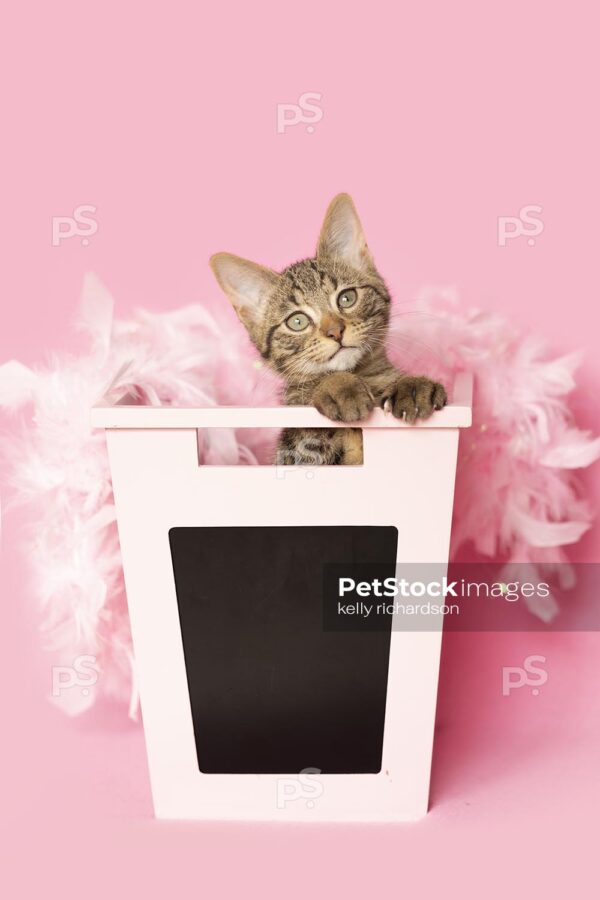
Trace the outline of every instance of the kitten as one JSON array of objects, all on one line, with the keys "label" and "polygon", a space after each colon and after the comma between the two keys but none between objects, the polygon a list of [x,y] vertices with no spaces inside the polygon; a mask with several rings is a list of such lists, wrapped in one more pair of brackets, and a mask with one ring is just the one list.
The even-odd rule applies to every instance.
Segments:
[{"label": "kitten", "polygon": [[[346,193],[335,196],[326,213],[315,257],[294,263],[280,273],[227,253],[218,253],[209,259],[213,272],[264,359],[285,379],[285,402],[290,405],[313,405],[331,420],[349,423],[364,420],[375,406],[387,406],[395,416],[412,423],[418,418],[424,419],[447,404],[444,386],[425,377],[409,376],[398,371],[387,359],[385,347],[390,311],[390,295],[368,249],[353,201]],[[315,429],[284,429],[280,438],[276,460],[282,464],[362,464],[362,432],[358,429],[319,428]]]}]

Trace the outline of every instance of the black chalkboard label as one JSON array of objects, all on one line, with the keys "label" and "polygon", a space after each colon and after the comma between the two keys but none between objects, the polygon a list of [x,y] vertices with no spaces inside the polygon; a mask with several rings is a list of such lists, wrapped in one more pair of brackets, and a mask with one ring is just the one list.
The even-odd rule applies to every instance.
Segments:
[{"label": "black chalkboard label", "polygon": [[292,527],[174,527],[169,534],[199,769],[205,773],[295,773],[311,767],[325,773],[378,773],[381,765],[391,628],[377,630],[325,631],[323,623],[323,575],[330,564],[378,564],[395,574],[397,529],[391,526]]}]

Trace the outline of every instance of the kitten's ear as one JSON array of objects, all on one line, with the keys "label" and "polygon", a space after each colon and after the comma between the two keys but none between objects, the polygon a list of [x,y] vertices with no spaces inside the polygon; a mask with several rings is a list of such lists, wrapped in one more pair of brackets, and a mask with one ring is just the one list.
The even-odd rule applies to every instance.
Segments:
[{"label": "kitten's ear", "polygon": [[217,253],[210,258],[210,265],[220,286],[230,299],[240,319],[252,334],[256,326],[263,316],[266,299],[276,286],[280,277],[276,272],[247,260],[228,253]]},{"label": "kitten's ear", "polygon": [[358,270],[374,266],[373,261],[367,246],[362,227],[352,199],[348,194],[343,193],[336,196],[329,205],[321,231],[318,244],[317,255],[341,259]]}]

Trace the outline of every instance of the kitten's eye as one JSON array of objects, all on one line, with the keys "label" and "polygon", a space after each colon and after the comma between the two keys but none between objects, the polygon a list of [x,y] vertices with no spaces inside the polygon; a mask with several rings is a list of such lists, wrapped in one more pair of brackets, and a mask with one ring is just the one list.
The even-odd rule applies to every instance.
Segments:
[{"label": "kitten's eye", "polygon": [[297,313],[288,317],[286,321],[287,326],[293,331],[298,332],[305,330],[308,326],[310,322],[309,317],[303,313]]},{"label": "kitten's eye", "polygon": [[338,307],[343,310],[352,307],[356,303],[357,299],[357,294],[356,290],[351,288],[352,289],[347,289],[341,292],[338,297],[337,300]]}]

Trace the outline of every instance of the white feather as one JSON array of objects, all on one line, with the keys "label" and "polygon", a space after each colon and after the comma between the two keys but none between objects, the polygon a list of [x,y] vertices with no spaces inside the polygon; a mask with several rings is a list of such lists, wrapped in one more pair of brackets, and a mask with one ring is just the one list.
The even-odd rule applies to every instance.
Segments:
[{"label": "white feather", "polygon": [[[89,352],[32,370],[14,361],[0,367],[0,406],[11,411],[30,403],[33,416],[23,425],[16,424],[2,448],[9,459],[14,496],[31,504],[32,527],[28,550],[43,620],[43,636],[58,664],[69,664],[81,653],[97,656],[101,675],[89,698],[70,697],[61,708],[70,713],[80,712],[101,694],[126,698],[133,718],[137,709],[137,693],[113,499],[104,436],[90,429],[89,408],[108,391],[111,401],[185,406],[226,404],[263,406],[278,402],[279,384],[260,364],[228,308],[195,305],[163,314],[141,311],[128,320],[113,320],[113,300],[95,276],[88,277],[83,290],[81,326],[90,337]],[[469,544],[489,558],[557,568],[565,587],[569,582],[563,547],[578,541],[593,520],[572,469],[588,466],[600,456],[600,440],[575,427],[569,401],[581,355],[572,353],[553,360],[540,340],[524,339],[501,316],[459,310],[456,290],[427,289],[410,316],[402,308],[392,322],[389,353],[401,370],[428,374],[449,384],[457,371],[472,371],[476,378],[473,427],[461,436],[456,487],[452,553]],[[250,464],[272,460],[274,433],[226,431],[199,436],[199,451],[202,461]],[[531,610],[546,622],[557,612],[553,597]]]}]

